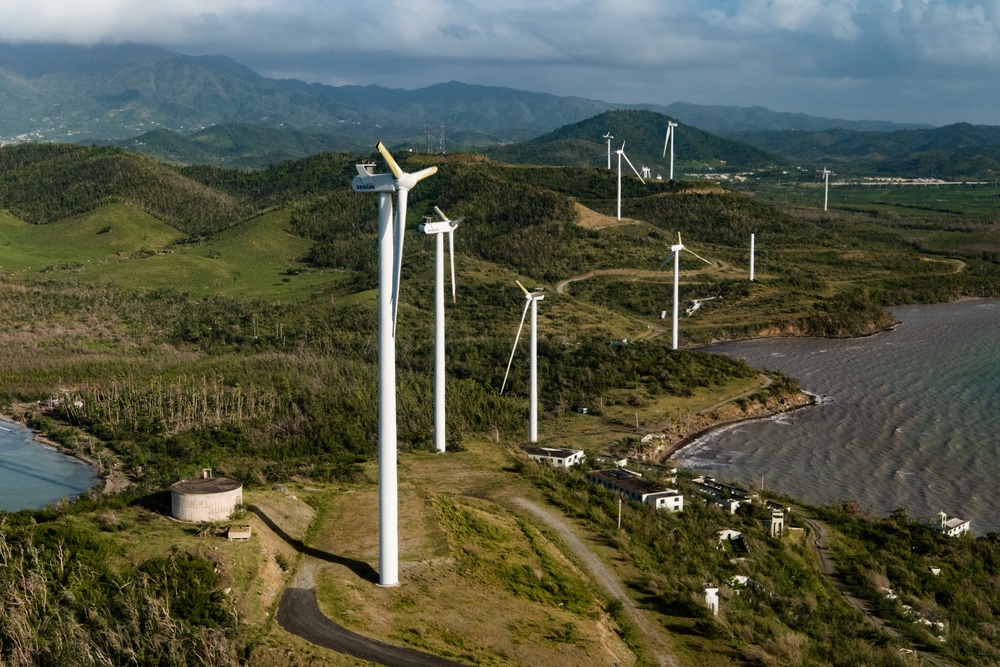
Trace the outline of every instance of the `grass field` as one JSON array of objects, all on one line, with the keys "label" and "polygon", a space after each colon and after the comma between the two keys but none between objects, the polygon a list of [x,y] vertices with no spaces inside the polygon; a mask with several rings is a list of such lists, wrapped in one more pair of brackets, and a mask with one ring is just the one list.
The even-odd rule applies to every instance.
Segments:
[{"label": "grass field", "polygon": [[287,232],[287,212],[269,213],[215,236],[210,241],[183,243],[181,233],[149,216],[122,205],[110,205],[80,216],[48,225],[30,225],[0,211],[0,268],[9,273],[28,275],[42,273],[49,278],[84,285],[104,285],[129,288],[174,290],[194,296],[222,296],[297,301],[334,288],[343,276],[332,270],[313,270],[300,261],[312,243]]}]

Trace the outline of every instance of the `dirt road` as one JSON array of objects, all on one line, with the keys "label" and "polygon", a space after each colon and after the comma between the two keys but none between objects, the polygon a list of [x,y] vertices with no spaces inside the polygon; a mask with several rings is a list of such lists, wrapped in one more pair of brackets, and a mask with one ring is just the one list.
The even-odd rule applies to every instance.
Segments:
[{"label": "dirt road", "polygon": [[567,546],[582,562],[602,587],[614,598],[620,600],[625,610],[631,617],[656,663],[662,667],[678,667],[678,663],[662,629],[631,599],[618,576],[585,545],[561,515],[524,498],[516,498],[513,502],[542,521],[557,533]]},{"label": "dirt road", "polygon": [[[902,640],[905,644],[909,643],[901,632],[889,626],[885,620],[875,615],[868,603],[852,594],[838,575],[837,569],[830,556],[829,537],[829,530],[827,526],[819,521],[810,517],[803,517],[812,532],[812,545],[819,558],[823,572],[846,601],[863,615],[878,628],[898,641]],[[952,667],[952,665],[935,655],[925,651],[915,650],[920,659],[935,667]]]}]

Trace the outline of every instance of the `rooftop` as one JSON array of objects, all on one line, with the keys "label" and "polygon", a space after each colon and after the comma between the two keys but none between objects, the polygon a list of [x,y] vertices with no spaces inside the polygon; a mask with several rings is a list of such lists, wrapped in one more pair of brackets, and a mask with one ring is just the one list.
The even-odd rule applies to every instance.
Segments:
[{"label": "rooftop", "polygon": [[222,477],[216,477],[205,479],[199,478],[181,480],[171,485],[171,491],[186,494],[207,494],[222,493],[235,490],[242,487],[242,483],[235,480]]},{"label": "rooftop", "polygon": [[666,488],[645,480],[637,475],[626,470],[614,469],[591,471],[586,475],[614,483],[623,488],[642,495],[658,493],[677,493],[675,490]]}]

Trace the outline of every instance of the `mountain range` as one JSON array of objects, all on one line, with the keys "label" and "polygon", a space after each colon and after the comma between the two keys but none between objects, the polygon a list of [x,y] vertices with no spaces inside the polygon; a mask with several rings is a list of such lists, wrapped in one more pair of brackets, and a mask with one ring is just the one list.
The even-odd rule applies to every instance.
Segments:
[{"label": "mountain range", "polygon": [[115,145],[175,164],[205,163],[240,168],[258,168],[325,151],[368,154],[377,139],[403,151],[432,152],[476,151],[505,161],[597,166],[608,149],[599,138],[608,132],[631,144],[626,154],[646,164],[662,163],[662,136],[667,118],[679,121],[677,160],[688,170],[757,169],[782,164],[829,165],[846,172],[954,178],[992,178],[1000,169],[1000,128],[961,124],[940,128],[875,121],[853,121],[774,111],[761,107],[707,106],[677,102],[668,106],[610,103],[605,101],[451,82],[410,90],[365,86],[339,86],[267,78],[225,56],[189,56],[152,46],[134,44],[81,47],[62,45],[0,43],[0,144],[30,141]]},{"label": "mountain range", "polygon": [[679,103],[666,107],[649,104],[622,105],[596,100],[450,82],[410,91],[372,86],[337,86],[267,78],[225,56],[189,56],[151,46],[133,44],[86,47],[40,44],[0,44],[0,141],[36,140],[53,141],[119,141],[159,128],[187,134],[218,124],[246,123],[332,135],[367,147],[376,129],[384,140],[412,143],[414,148],[439,147],[444,139],[445,150],[525,140],[612,109],[645,109],[660,112],[710,132],[831,129],[888,130],[912,127],[888,123],[854,122],[775,112],[762,108],[710,107]]}]

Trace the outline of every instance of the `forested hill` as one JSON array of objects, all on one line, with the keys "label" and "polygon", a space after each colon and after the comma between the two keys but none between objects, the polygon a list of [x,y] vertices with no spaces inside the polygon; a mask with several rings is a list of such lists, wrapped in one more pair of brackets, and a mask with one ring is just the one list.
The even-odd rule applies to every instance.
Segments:
[{"label": "forested hill", "polygon": [[862,173],[869,175],[920,177],[933,177],[951,179],[979,178],[992,180],[1000,171],[1000,127],[961,123],[938,128],[905,130],[889,132],[863,132],[841,129],[805,132],[794,131],[742,132],[731,136],[799,163],[836,168],[840,174]]},{"label": "forested hill", "polygon": [[[514,163],[581,166],[607,166],[608,145],[604,135],[611,133],[612,169],[617,167],[617,157],[614,152],[624,145],[624,153],[639,171],[643,165],[652,167],[654,179],[657,173],[667,179],[669,172],[669,151],[664,155],[665,136],[669,117],[653,111],[627,110],[613,110],[558,129],[531,140],[489,150],[492,158]],[[785,164],[786,160],[747,143],[723,138],[681,123],[674,131],[675,176],[677,162],[703,171],[707,166],[725,165],[728,169],[746,170]],[[627,164],[623,163],[623,170],[632,173]]]}]

